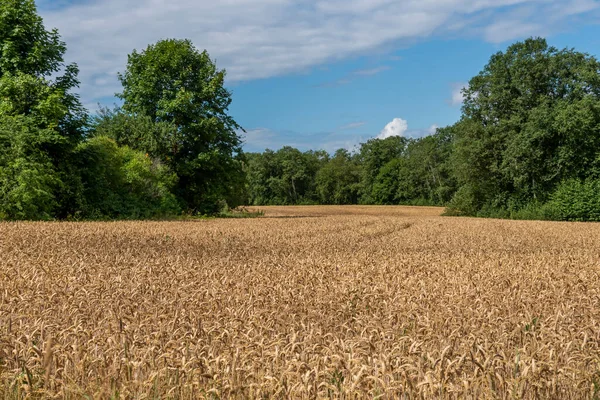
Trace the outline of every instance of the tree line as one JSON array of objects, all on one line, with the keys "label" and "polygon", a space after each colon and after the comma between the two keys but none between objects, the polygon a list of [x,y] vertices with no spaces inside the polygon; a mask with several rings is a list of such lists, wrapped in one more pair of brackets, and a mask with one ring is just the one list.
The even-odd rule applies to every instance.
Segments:
[{"label": "tree line", "polygon": [[438,129],[435,134],[417,139],[398,137],[369,140],[351,154],[345,150],[338,150],[331,158],[324,152],[302,152],[288,147],[279,150],[247,155],[247,174],[249,199],[252,204],[406,204],[447,206],[447,214],[491,217],[566,220],[600,220],[600,64],[594,57],[568,48],[562,50],[549,46],[543,38],[533,38],[510,45],[506,51],[494,54],[480,73],[471,79],[463,93],[465,99],[460,120],[453,125]]},{"label": "tree line", "polygon": [[540,38],[527,39],[493,55],[483,70],[468,82],[460,121],[421,139],[394,137],[368,140],[352,152],[341,148],[332,155],[324,151],[300,151],[291,147],[246,154],[242,149],[241,127],[227,111],[233,97],[225,87],[225,70],[218,69],[206,51],[198,51],[190,40],[163,40],[130,54],[124,70],[118,77],[124,89],[118,94],[123,106],[103,109],[91,116],[74,93],[79,84],[77,65],[64,63],[66,45],[56,30],[47,31],[33,0],[4,0],[0,5],[0,219],[110,219],[170,217],[181,214],[213,214],[228,206],[283,204],[402,204],[447,206],[447,214],[496,217],[568,220],[600,220],[600,65],[594,57],[571,49],[556,49]]},{"label": "tree line", "polygon": [[284,147],[277,151],[267,150],[262,153],[250,153],[246,155],[247,186],[249,203],[255,205],[298,204],[382,204],[445,205],[450,201],[456,189],[456,181],[451,172],[449,158],[452,146],[451,133],[448,128],[442,128],[432,135],[418,139],[409,139],[395,135],[385,139],[372,139],[360,145],[359,149],[353,153],[341,148],[331,155],[324,151],[311,151],[303,152],[291,147]]}]

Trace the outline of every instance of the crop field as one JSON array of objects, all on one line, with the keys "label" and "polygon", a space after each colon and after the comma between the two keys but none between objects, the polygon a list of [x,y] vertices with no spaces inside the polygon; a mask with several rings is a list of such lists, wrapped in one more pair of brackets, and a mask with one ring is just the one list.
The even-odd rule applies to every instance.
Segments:
[{"label": "crop field", "polygon": [[511,399],[515,398],[600,399],[600,224],[533,222],[442,217],[440,208],[344,206],[262,207],[265,217],[167,222],[0,223],[0,399],[34,398],[163,399],[229,398],[324,399],[424,399]]}]

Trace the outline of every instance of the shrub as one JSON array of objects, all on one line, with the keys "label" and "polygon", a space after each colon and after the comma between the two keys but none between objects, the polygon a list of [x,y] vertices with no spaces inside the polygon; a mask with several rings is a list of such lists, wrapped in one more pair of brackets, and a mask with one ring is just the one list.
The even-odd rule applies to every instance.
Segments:
[{"label": "shrub", "polygon": [[579,180],[577,179],[571,179],[562,182],[552,194],[550,200],[544,207],[544,213],[548,219],[571,221],[600,221],[600,180],[596,179]]},{"label": "shrub", "polygon": [[478,199],[474,189],[469,185],[465,185],[460,187],[454,195],[446,210],[445,215],[459,216],[462,215],[475,215],[480,207]]},{"label": "shrub", "polygon": [[89,218],[149,218],[176,214],[181,211],[177,201],[171,190],[176,181],[176,177],[166,166],[142,153],[125,146],[119,147],[114,140],[103,136],[97,136],[78,146],[76,153],[80,165],[81,177],[84,188],[84,200],[82,210],[83,216]]}]

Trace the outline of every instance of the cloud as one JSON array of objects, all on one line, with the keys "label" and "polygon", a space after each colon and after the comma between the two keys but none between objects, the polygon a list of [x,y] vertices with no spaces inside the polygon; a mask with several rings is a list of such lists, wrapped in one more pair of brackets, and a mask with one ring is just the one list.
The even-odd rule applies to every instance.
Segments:
[{"label": "cloud", "polygon": [[569,29],[572,25],[576,25],[588,18],[597,20],[600,3],[596,0],[566,0],[562,1],[540,0],[539,2],[533,1],[524,1],[520,6],[506,10],[484,27],[483,36],[488,42],[499,43],[511,41],[530,36],[547,36],[553,33]]},{"label": "cloud", "polygon": [[352,152],[359,151],[361,143],[365,142],[368,140],[361,135],[356,135],[345,137],[336,137],[334,134],[330,139],[322,144],[321,148],[331,154],[332,154],[339,149],[344,149]]},{"label": "cloud", "polygon": [[352,71],[343,77],[335,81],[327,82],[317,85],[317,87],[335,87],[345,85],[350,83],[360,77],[365,77],[372,76],[391,69],[391,67],[385,65],[367,69],[360,69]]},{"label": "cloud", "polygon": [[462,91],[468,87],[468,84],[464,83],[456,83],[452,85],[451,99],[450,97],[449,101],[448,101],[450,105],[455,106],[459,106],[463,104],[464,100],[464,96],[462,92]]},{"label": "cloud", "polygon": [[545,36],[548,32],[544,25],[535,23],[526,23],[520,20],[515,20],[511,21],[499,21],[489,26],[485,30],[485,36],[488,41],[496,43],[499,43],[508,41],[523,37],[535,35],[540,36]]},{"label": "cloud", "polygon": [[[302,151],[311,150],[325,150],[332,154],[337,150],[341,148],[351,151],[359,150],[360,144],[372,139],[373,135],[365,135],[359,132],[347,132],[365,125],[362,121],[348,124],[330,132],[316,132],[309,133],[286,130],[277,131],[266,128],[249,129],[246,133],[238,132],[244,139],[244,149],[248,152],[261,152],[268,148],[276,150],[284,146],[292,146]],[[385,127],[376,138],[383,139],[393,136],[401,136],[414,139],[435,134],[438,127],[435,123],[426,129],[409,129],[407,121],[400,118],[396,118],[389,123]]]},{"label": "cloud", "polygon": [[346,133],[340,132],[320,132],[306,133],[288,130],[277,131],[265,128],[248,129],[246,133],[238,132],[244,139],[244,150],[247,152],[262,152],[266,149],[277,150],[285,146],[292,146],[302,151],[313,150],[325,150],[331,154],[342,147],[350,151],[357,149],[360,143],[368,139],[359,134]]},{"label": "cloud", "polygon": [[75,3],[63,0],[37,0],[48,28],[57,27],[68,46],[67,60],[79,62],[81,72],[81,95],[85,103],[92,103],[121,90],[115,73],[124,69],[128,54],[134,49],[143,50],[148,44],[164,38],[190,38],[199,49],[206,49],[222,68],[227,68],[229,82],[266,78],[301,72],[333,62],[397,48],[404,43],[411,43],[450,32],[485,38],[493,42],[507,40],[515,36],[546,32],[548,27],[559,29],[573,23],[593,22],[597,20],[600,3],[590,0],[340,0],[218,0],[84,0]]},{"label": "cloud", "polygon": [[391,122],[387,124],[377,137],[379,139],[385,139],[389,137],[396,136],[404,136],[408,129],[408,125],[407,121],[400,118],[394,118]]},{"label": "cloud", "polygon": [[244,133],[243,131],[238,131],[238,133],[242,138],[246,151],[261,151],[269,147],[277,137],[276,133],[266,128],[256,128],[254,129],[248,130]]},{"label": "cloud", "polygon": [[394,118],[391,122],[387,124],[377,137],[379,139],[383,139],[394,136],[402,136],[408,138],[416,139],[435,134],[439,126],[436,124],[432,124],[429,128],[425,129],[409,129],[407,121],[400,118]]},{"label": "cloud", "polygon": [[353,72],[353,75],[358,76],[370,76],[378,74],[378,73],[386,71],[390,69],[390,67],[388,66],[381,66],[375,68],[367,69],[357,70]]},{"label": "cloud", "polygon": [[354,122],[344,125],[339,128],[339,130],[347,130],[356,129],[366,125],[366,122],[362,121],[357,121],[359,122]]},{"label": "cloud", "polygon": [[429,127],[430,128],[424,129],[409,129],[405,132],[403,136],[412,139],[417,139],[432,135],[436,133],[439,126],[435,124],[434,124]]}]

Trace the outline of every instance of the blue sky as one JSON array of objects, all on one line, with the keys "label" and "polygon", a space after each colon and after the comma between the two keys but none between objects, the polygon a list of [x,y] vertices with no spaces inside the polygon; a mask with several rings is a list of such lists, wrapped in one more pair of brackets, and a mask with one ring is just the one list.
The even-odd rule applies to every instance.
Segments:
[{"label": "blue sky", "polygon": [[234,95],[230,112],[245,129],[245,151],[256,151],[290,145],[303,149],[324,149],[331,152],[340,147],[351,149],[370,138],[397,135],[417,137],[429,134],[437,126],[452,124],[460,117],[460,88],[483,67],[493,53],[504,49],[512,42],[531,36],[544,36],[555,47],[572,47],[596,56],[600,55],[600,0],[196,0],[36,0],[48,28],[57,27],[69,47],[67,59],[78,63],[81,69],[81,98],[89,109],[95,109],[97,103],[110,105],[116,102],[113,95],[121,89],[115,74],[124,69],[128,53],[164,38],[189,38],[201,49],[207,49],[218,65],[228,71],[227,85]]}]

